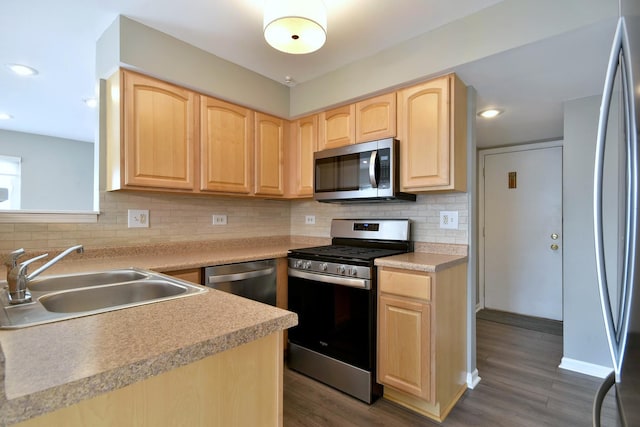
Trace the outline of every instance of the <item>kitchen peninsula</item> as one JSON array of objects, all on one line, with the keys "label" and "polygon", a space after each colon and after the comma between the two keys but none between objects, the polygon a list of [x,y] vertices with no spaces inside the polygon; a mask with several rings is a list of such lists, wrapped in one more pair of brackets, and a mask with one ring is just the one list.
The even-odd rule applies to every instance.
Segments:
[{"label": "kitchen peninsula", "polygon": [[[48,426],[93,425],[282,425],[282,405],[283,331],[297,324],[297,316],[293,313],[211,289],[204,294],[23,329],[0,331],[0,425]],[[271,245],[206,248],[198,243],[190,250],[175,251],[177,245],[160,247],[160,253],[124,253],[120,249],[120,256],[94,256],[89,249],[86,257],[79,256],[52,268],[51,274],[96,271],[133,265],[158,271],[182,270],[200,265],[285,256],[290,243],[271,240]]]}]

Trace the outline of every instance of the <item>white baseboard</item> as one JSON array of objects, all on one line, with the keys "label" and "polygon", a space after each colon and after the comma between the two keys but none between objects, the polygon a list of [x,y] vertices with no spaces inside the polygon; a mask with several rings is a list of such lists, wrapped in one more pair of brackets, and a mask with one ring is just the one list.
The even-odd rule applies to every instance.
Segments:
[{"label": "white baseboard", "polygon": [[467,386],[469,389],[473,389],[477,386],[481,379],[481,377],[479,377],[478,371],[476,368],[473,372],[469,373],[467,373]]},{"label": "white baseboard", "polygon": [[605,366],[590,363],[574,359],[563,357],[559,366],[559,368],[581,373],[584,374],[600,378],[604,378],[612,372],[613,368]]}]

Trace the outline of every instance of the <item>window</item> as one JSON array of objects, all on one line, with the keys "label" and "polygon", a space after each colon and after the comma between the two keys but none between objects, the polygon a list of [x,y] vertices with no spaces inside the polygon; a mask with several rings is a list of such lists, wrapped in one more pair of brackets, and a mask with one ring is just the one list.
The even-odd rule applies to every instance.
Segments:
[{"label": "window", "polygon": [[0,155],[0,210],[16,210],[20,209],[21,199],[20,201],[21,167],[21,157],[4,156]]}]

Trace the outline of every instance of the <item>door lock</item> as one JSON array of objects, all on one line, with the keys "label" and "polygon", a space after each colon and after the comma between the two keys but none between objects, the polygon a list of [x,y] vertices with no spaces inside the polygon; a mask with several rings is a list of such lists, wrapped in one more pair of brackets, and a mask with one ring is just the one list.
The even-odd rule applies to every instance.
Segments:
[{"label": "door lock", "polygon": [[552,240],[557,240],[559,236],[557,233],[552,233],[550,237],[551,237]]},{"label": "door lock", "polygon": [[551,249],[555,251],[558,250],[559,246],[556,244],[552,244],[550,247]]}]

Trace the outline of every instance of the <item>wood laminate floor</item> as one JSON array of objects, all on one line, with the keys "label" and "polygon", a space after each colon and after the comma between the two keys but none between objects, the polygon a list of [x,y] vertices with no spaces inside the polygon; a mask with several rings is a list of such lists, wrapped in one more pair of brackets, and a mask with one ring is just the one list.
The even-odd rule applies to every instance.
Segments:
[{"label": "wood laminate floor", "polygon": [[[285,369],[284,382],[284,426],[341,426],[503,426],[507,427],[532,426],[574,427],[591,426],[591,411],[593,398],[600,383],[600,379],[564,370],[558,368],[562,354],[562,336],[531,330],[485,320],[477,319],[477,367],[482,380],[474,390],[467,390],[444,422],[440,424],[413,413],[384,399],[380,399],[372,405],[368,405],[291,370]],[[603,410],[603,426],[615,426],[613,396],[607,396]]]}]

